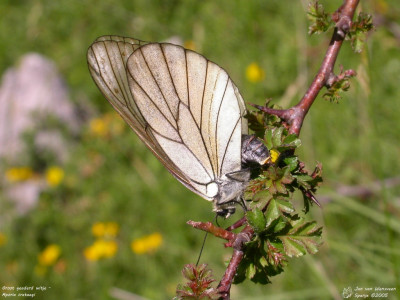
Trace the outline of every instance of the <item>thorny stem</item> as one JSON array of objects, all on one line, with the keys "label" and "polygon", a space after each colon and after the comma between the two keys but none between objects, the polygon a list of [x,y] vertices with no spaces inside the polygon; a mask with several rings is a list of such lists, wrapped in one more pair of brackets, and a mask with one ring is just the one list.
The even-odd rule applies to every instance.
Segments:
[{"label": "thorny stem", "polygon": [[[336,26],[328,48],[323,61],[319,70],[313,81],[303,97],[298,104],[288,109],[278,110],[251,104],[255,107],[263,111],[280,117],[286,124],[289,128],[289,132],[294,134],[299,135],[305,116],[322,88],[331,85],[342,76],[352,75],[354,71],[350,70],[344,72],[337,76],[332,72],[340,49],[345,36],[349,29],[359,0],[344,0],[342,6],[337,10],[333,16]],[[233,252],[232,257],[223,277],[218,286],[218,290],[220,295],[220,299],[226,300],[230,300],[230,288],[240,263],[244,256],[244,246],[246,242],[250,241],[255,231],[247,224],[240,233],[234,233],[230,231],[246,223],[241,220],[238,222],[225,230],[208,222],[206,223],[190,221],[187,223],[196,228],[209,232],[218,237],[228,240],[225,246],[233,248]]]},{"label": "thorny stem", "polygon": [[[325,86],[331,86],[335,81],[339,79],[338,76],[334,75],[333,70],[338,54],[346,34],[349,31],[354,14],[359,1],[360,0],[345,0],[341,7],[337,10],[333,16],[336,26],[321,66],[313,81],[303,97],[298,104],[288,109],[278,110],[251,104],[255,107],[265,112],[278,116],[286,123],[289,128],[289,133],[299,135],[304,119],[311,106],[315,100],[321,89]],[[348,75],[355,74],[353,70],[346,71]]]}]

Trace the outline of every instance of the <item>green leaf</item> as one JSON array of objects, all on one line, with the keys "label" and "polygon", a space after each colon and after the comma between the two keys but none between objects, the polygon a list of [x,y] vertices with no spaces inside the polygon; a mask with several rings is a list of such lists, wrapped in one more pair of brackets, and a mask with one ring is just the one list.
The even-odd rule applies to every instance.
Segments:
[{"label": "green leaf", "polygon": [[284,236],[286,237],[280,237],[284,247],[285,253],[288,257],[298,257],[306,254],[306,252],[305,248],[300,241],[289,236]]},{"label": "green leaf", "polygon": [[285,228],[286,228],[288,223],[286,219],[283,219],[281,216],[276,223],[273,229],[274,234],[275,233],[279,233],[280,232]]},{"label": "green leaf", "polygon": [[266,221],[265,217],[263,213],[260,209],[256,207],[256,208],[251,211],[246,212],[246,216],[247,220],[251,227],[253,227],[254,231],[257,233],[262,232],[266,227]]},{"label": "green leaf", "polygon": [[313,179],[310,175],[306,174],[298,174],[292,176],[297,180],[298,184],[306,189],[310,189],[311,187],[310,181],[311,183],[313,180]]},{"label": "green leaf", "polygon": [[273,147],[272,136],[273,134],[272,129],[267,129],[269,130],[266,130],[264,137],[265,145],[266,145],[268,149],[272,149]]},{"label": "green leaf", "polygon": [[354,35],[354,37],[351,41],[352,48],[354,52],[358,53],[362,52],[362,50],[364,47],[366,37],[365,34],[366,33],[358,32]]},{"label": "green leaf", "polygon": [[295,134],[291,134],[287,136],[283,139],[282,146],[290,148],[296,148],[300,146],[301,144],[301,140]]},{"label": "green leaf", "polygon": [[289,171],[291,172],[298,168],[298,157],[296,156],[291,156],[289,157],[284,158],[283,162],[289,167]]},{"label": "green leaf", "polygon": [[267,228],[275,221],[282,216],[282,220],[286,220],[286,216],[283,214],[289,214],[293,212],[294,212],[294,208],[291,202],[285,200],[281,198],[276,199],[275,198],[271,199],[268,205],[267,209],[265,213],[266,223],[266,228]]},{"label": "green leaf", "polygon": [[325,12],[323,7],[317,0],[310,3],[309,4],[308,9],[307,16],[309,20],[310,24],[308,33],[311,35],[314,34],[319,34],[328,30],[333,24],[333,22],[329,15]]},{"label": "green leaf", "polygon": [[263,190],[261,191],[256,193],[252,198],[250,204],[250,209],[252,210],[255,208],[263,209],[267,204],[268,202],[272,197],[271,193],[267,190]]},{"label": "green leaf", "polygon": [[282,134],[284,130],[284,127],[276,127],[278,128],[274,128],[273,131],[272,144],[273,142],[274,147],[277,147],[281,145],[282,141]]},{"label": "green leaf", "polygon": [[358,16],[357,17],[356,21],[353,22],[349,32],[348,34],[348,38],[350,38],[352,47],[354,52],[359,53],[361,52],[364,46],[367,35],[368,32],[372,30],[374,26],[373,27],[372,17],[371,15],[360,12]]},{"label": "green leaf", "polygon": [[247,268],[246,273],[246,278],[251,279],[255,276],[256,272],[256,268],[254,264],[252,263],[251,262]]},{"label": "green leaf", "polygon": [[292,203],[282,198],[279,198],[275,200],[278,205],[279,210],[283,213],[289,214],[294,212],[295,211],[294,207]]},{"label": "green leaf", "polygon": [[279,180],[275,182],[275,187],[278,193],[285,194],[287,193],[286,186],[285,188],[284,182],[283,184],[281,180]]},{"label": "green leaf", "polygon": [[294,175],[295,178],[299,181],[303,182],[312,181],[313,179],[310,175],[306,174],[301,174],[299,175]]},{"label": "green leaf", "polygon": [[271,199],[271,200],[268,205],[267,209],[265,213],[266,223],[266,227],[268,228],[271,224],[274,221],[280,217],[281,213],[281,212],[279,209],[279,204],[275,199]]},{"label": "green leaf", "polygon": [[283,141],[284,144],[289,144],[297,140],[299,140],[296,134],[290,134],[286,136]]},{"label": "green leaf", "polygon": [[254,131],[257,137],[262,137],[264,133],[265,129],[265,116],[262,112],[256,111],[249,111],[245,117],[248,119],[249,127],[250,129]]},{"label": "green leaf", "polygon": [[302,219],[299,219],[294,222],[295,226],[285,235],[281,235],[277,237],[282,241],[287,256],[291,257],[295,256],[296,257],[301,256],[307,253],[314,254],[318,251],[318,247],[321,243],[322,228],[316,226],[316,222],[306,222]]}]

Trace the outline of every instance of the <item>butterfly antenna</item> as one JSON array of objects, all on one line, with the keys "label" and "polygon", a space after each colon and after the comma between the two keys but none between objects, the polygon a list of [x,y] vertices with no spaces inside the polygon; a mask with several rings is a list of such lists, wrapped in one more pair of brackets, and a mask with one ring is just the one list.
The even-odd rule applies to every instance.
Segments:
[{"label": "butterfly antenna", "polygon": [[208,232],[206,232],[203,240],[201,248],[199,254],[196,264],[196,268],[198,265],[200,260],[205,244],[208,234]]}]

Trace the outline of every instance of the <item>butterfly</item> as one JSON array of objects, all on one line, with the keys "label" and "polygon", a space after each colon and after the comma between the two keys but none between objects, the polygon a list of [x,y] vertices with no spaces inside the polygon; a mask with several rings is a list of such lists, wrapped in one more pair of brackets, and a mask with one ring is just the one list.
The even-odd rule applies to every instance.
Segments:
[{"label": "butterfly", "polygon": [[115,109],[138,136],[175,178],[193,192],[214,203],[214,210],[217,214],[227,217],[235,211],[235,204],[238,203],[250,179],[250,169],[243,166],[250,163],[265,164],[269,159],[269,151],[257,138],[249,135],[244,101],[237,88],[225,70],[196,52],[168,43],[150,43],[132,38],[113,36],[101,36],[88,49],[87,57],[90,73],[97,86]]}]

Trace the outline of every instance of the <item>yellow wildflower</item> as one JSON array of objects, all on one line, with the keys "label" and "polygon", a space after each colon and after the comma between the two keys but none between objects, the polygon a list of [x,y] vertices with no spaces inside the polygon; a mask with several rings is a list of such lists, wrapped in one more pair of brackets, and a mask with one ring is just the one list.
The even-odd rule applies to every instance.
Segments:
[{"label": "yellow wildflower", "polygon": [[162,237],[160,233],[157,232],[134,240],[131,243],[131,248],[134,253],[139,254],[143,254],[155,251],[155,250],[161,246],[162,242]]},{"label": "yellow wildflower", "polygon": [[89,125],[90,131],[93,135],[103,137],[107,135],[108,134],[108,130],[107,125],[104,119],[102,118],[95,118],[91,120]]},{"label": "yellow wildflower", "polygon": [[113,112],[114,113],[107,113],[100,117],[92,119],[89,124],[89,132],[93,135],[99,137],[117,136],[121,134],[125,129],[126,125],[118,114]]},{"label": "yellow wildflower", "polygon": [[117,243],[115,241],[111,240],[98,239],[90,246],[84,249],[84,256],[85,256],[87,260],[94,261],[98,260],[102,258],[106,258],[114,256],[117,251],[118,247]]},{"label": "yellow wildflower", "polygon": [[83,253],[86,259],[90,261],[95,261],[100,259],[100,253],[97,248],[96,248],[92,245],[90,246],[85,248]]},{"label": "yellow wildflower", "polygon": [[196,49],[196,48],[195,44],[193,40],[188,40],[184,42],[184,48],[195,51]]},{"label": "yellow wildflower", "polygon": [[61,253],[61,247],[55,244],[52,244],[48,246],[38,255],[38,260],[40,265],[43,266],[48,266],[52,265],[56,262],[59,257]]},{"label": "yellow wildflower", "polygon": [[253,62],[246,68],[246,76],[247,80],[253,83],[259,82],[263,80],[265,77],[265,73],[264,71],[257,63]]},{"label": "yellow wildflower", "polygon": [[280,153],[277,151],[273,149],[271,150],[270,151],[271,162],[274,163],[275,163],[279,157]]},{"label": "yellow wildflower", "polygon": [[101,237],[107,236],[108,237],[115,237],[118,233],[119,229],[119,225],[117,223],[113,222],[108,222],[104,223],[100,222],[96,222],[98,223],[93,224],[92,229],[92,234],[96,237],[100,238]]},{"label": "yellow wildflower", "polygon": [[96,222],[96,223],[92,225],[92,234],[96,237],[103,237],[105,234],[105,224],[101,222]]},{"label": "yellow wildflower", "polygon": [[32,169],[28,167],[14,167],[14,168],[7,169],[5,174],[7,179],[9,182],[13,182],[24,181],[32,178],[34,174]]},{"label": "yellow wildflower", "polygon": [[117,223],[113,222],[108,222],[106,223],[105,224],[105,236],[114,237],[118,234],[119,229],[119,225]]},{"label": "yellow wildflower", "polygon": [[7,239],[6,235],[0,232],[0,247],[6,244],[7,240]]},{"label": "yellow wildflower", "polygon": [[46,170],[46,174],[45,175],[47,183],[51,186],[56,186],[60,184],[64,177],[64,172],[61,168],[56,166],[52,166]]},{"label": "yellow wildflower", "polygon": [[104,241],[103,248],[103,256],[106,258],[111,257],[115,255],[118,249],[118,247],[117,243],[113,240],[108,240],[110,241]]}]

